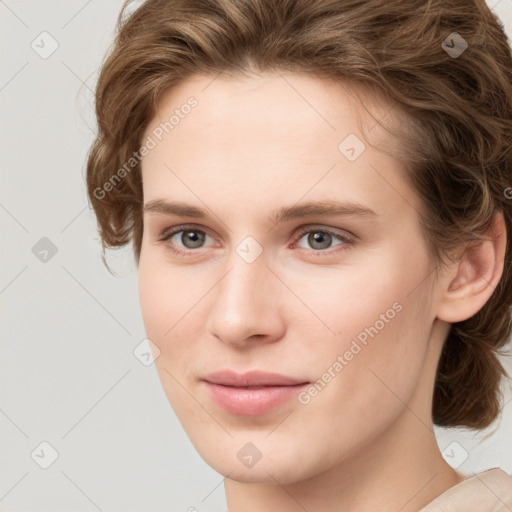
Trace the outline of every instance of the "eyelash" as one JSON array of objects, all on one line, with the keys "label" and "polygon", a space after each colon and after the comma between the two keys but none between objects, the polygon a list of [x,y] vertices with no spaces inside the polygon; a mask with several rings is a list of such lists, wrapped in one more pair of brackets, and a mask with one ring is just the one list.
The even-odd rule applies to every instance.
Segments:
[{"label": "eyelash", "polygon": [[[306,234],[313,232],[318,232],[330,235],[344,243],[334,247],[341,247],[333,251],[328,249],[322,250],[307,249],[299,248],[307,251],[316,257],[321,257],[325,255],[332,255],[343,251],[347,249],[347,245],[353,245],[356,241],[349,236],[341,233],[336,232],[328,228],[323,227],[319,228],[310,226],[305,227],[300,229],[295,238],[294,245]],[[175,235],[184,231],[190,231],[204,234],[210,236],[207,232],[192,225],[182,225],[163,232],[159,239],[160,242],[167,242]],[[171,244],[166,244],[173,253],[183,256],[193,255],[198,250],[178,250]]]}]

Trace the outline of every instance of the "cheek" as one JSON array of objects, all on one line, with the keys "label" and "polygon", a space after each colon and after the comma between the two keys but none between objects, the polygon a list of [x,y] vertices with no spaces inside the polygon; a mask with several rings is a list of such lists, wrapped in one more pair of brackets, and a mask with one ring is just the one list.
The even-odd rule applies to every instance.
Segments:
[{"label": "cheek", "polygon": [[[303,297],[310,308],[319,314],[322,321],[316,324],[316,339],[314,329],[309,331],[309,335],[300,337],[308,347],[301,350],[302,359],[311,361],[311,373],[318,384],[312,394],[310,403],[320,417],[323,410],[329,404],[328,410],[338,411],[342,403],[343,417],[348,417],[360,422],[363,429],[375,421],[375,409],[379,410],[385,404],[389,414],[396,413],[411,396],[417,384],[425,361],[431,325],[431,299],[425,279],[428,274],[426,262],[421,254],[408,254],[408,258],[395,252],[387,258],[383,253],[377,265],[363,265],[361,270],[346,272],[338,280],[328,276],[316,281],[314,286],[308,281],[297,294]],[[328,326],[333,333],[323,328],[322,323]]]},{"label": "cheek", "polygon": [[180,384],[187,386],[193,379],[190,362],[201,358],[199,340],[204,339],[204,327],[206,320],[207,294],[212,285],[207,276],[201,277],[194,266],[177,268],[170,265],[157,254],[147,252],[141,255],[139,266],[139,298],[146,335],[159,349],[159,356],[154,362],[165,390],[173,405],[181,400]]},{"label": "cheek", "polygon": [[158,345],[165,331],[170,328],[170,322],[172,319],[168,317],[168,309],[174,298],[172,288],[165,294],[165,287],[163,283],[162,275],[157,266],[152,265],[148,265],[141,259],[139,266],[139,298],[142,315],[147,335],[151,339]]},{"label": "cheek", "polygon": [[298,338],[304,343],[312,345],[307,348],[318,354],[319,350],[326,353],[343,351],[348,349],[353,338],[358,338],[362,343],[375,337],[386,338],[385,333],[390,334],[400,326],[405,327],[403,320],[411,314],[417,315],[413,305],[418,299],[423,300],[420,295],[421,290],[414,294],[410,293],[426,275],[422,270],[421,257],[414,261],[414,256],[408,261],[396,252],[381,250],[378,258],[369,258],[337,268],[333,267],[315,268],[311,266],[303,273],[284,271],[282,276],[288,287],[294,293],[282,291],[281,302],[287,307],[286,313],[291,329],[303,330]]},{"label": "cheek", "polygon": [[156,251],[151,249],[141,252],[138,272],[139,288],[139,299],[144,323],[148,337],[154,336],[156,341],[167,342],[183,321],[187,321],[191,315],[197,314],[195,306],[199,304],[201,296],[205,294],[208,288],[192,266],[179,268],[173,267]]},{"label": "cheek", "polygon": [[193,318],[194,311],[186,298],[190,284],[178,271],[171,272],[168,265],[160,264],[154,259],[144,258],[141,253],[139,265],[139,298],[146,335],[158,348],[159,352],[154,364],[159,376],[164,391],[170,404],[179,418],[187,424],[191,421],[191,416],[197,416],[198,412],[193,409],[189,395],[183,390],[188,388],[188,372],[190,358],[195,357],[192,353],[195,347],[193,341],[198,335],[191,327],[190,319]]},{"label": "cheek", "polygon": [[[422,311],[414,304],[402,302],[402,309],[384,326],[378,323],[375,331],[371,329],[375,322],[375,315],[359,313],[356,319],[354,312],[350,329],[356,335],[339,335],[328,351],[324,348],[319,360],[314,356],[309,359],[314,362],[316,378],[307,395],[302,397],[299,413],[303,428],[311,432],[322,432],[321,436],[313,437],[309,440],[312,460],[320,453],[330,464],[343,457],[358,456],[358,451],[382,435],[397,418],[408,411],[406,404],[410,404],[419,383],[426,355],[427,336],[417,324]],[[365,343],[356,337],[359,332],[367,335]],[[385,313],[387,309],[376,306],[377,313]],[[325,444],[325,438],[337,441]]]}]

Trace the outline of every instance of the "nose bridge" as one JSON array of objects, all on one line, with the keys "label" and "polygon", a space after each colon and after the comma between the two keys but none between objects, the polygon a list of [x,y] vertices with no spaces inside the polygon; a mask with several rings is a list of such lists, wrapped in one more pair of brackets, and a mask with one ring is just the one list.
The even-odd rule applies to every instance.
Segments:
[{"label": "nose bridge", "polygon": [[225,310],[232,310],[233,320],[238,316],[244,314],[250,315],[255,309],[259,309],[262,302],[262,296],[270,283],[268,281],[270,272],[266,265],[266,259],[262,254],[252,261],[244,259],[244,255],[241,256],[235,249],[231,255],[227,264],[229,271],[224,278],[219,284],[216,301],[217,304],[222,303]]},{"label": "nose bridge", "polygon": [[263,250],[255,245],[254,241],[245,240],[235,247],[226,261],[226,272],[215,288],[213,303],[208,322],[209,332],[228,343],[235,344],[240,344],[253,335],[262,335],[267,336],[276,332],[280,324],[278,317],[279,313],[275,303],[277,295],[272,291],[275,283],[272,283],[272,273],[267,266],[267,259]]}]

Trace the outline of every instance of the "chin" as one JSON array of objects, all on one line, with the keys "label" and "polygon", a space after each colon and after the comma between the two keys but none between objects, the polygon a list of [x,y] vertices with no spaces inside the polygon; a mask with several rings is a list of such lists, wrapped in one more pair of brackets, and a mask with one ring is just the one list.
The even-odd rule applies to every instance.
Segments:
[{"label": "chin", "polygon": [[265,439],[268,433],[262,433],[261,439],[254,435],[238,435],[234,433],[234,437],[227,439],[213,439],[196,431],[191,437],[192,442],[202,459],[217,472],[232,480],[245,483],[278,484],[291,484],[308,478],[327,469],[324,465],[329,462],[319,457],[317,465],[300,443],[290,443],[289,436],[276,436],[273,440]]}]

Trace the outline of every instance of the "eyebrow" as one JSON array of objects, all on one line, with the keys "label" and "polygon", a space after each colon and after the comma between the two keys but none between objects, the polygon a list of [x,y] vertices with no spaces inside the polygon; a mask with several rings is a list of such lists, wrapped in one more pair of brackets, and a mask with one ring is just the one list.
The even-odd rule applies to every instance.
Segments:
[{"label": "eyebrow", "polygon": [[[358,203],[350,202],[341,202],[329,200],[322,201],[313,201],[305,203],[282,207],[272,212],[268,218],[269,222],[277,223],[313,215],[332,216],[342,216],[357,215],[370,217],[374,217],[378,216],[375,211]],[[156,199],[144,204],[143,211],[150,213],[159,213],[195,218],[206,218],[208,215],[207,211],[201,208],[181,202],[169,202],[163,199]]]}]

